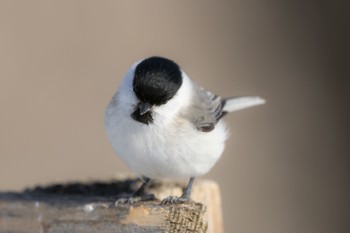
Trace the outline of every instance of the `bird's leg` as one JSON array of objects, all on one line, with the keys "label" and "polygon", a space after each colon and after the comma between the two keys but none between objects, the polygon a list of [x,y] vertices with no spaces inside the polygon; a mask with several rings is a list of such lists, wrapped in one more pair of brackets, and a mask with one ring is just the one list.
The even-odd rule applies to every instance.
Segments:
[{"label": "bird's leg", "polygon": [[179,197],[174,196],[170,196],[162,200],[161,204],[178,204],[188,202],[190,199],[192,187],[192,185],[194,181],[195,177],[191,177],[187,186],[183,191],[183,194]]},{"label": "bird's leg", "polygon": [[146,189],[149,185],[151,183],[151,179],[147,177],[142,177],[142,181],[143,181],[142,185],[128,198],[122,198],[118,199],[115,203],[115,205],[128,204],[134,204],[138,202],[145,201],[149,201],[154,200],[156,199],[154,195],[152,194],[146,193]]},{"label": "bird's leg", "polygon": [[192,187],[195,177],[191,177],[187,186],[183,191],[183,193],[181,197],[179,197],[187,201],[189,200],[191,195]]},{"label": "bird's leg", "polygon": [[145,190],[148,186],[150,183],[151,179],[147,177],[142,177],[142,181],[143,181],[142,185],[134,192],[132,196],[134,197],[143,195],[144,193],[145,195]]}]

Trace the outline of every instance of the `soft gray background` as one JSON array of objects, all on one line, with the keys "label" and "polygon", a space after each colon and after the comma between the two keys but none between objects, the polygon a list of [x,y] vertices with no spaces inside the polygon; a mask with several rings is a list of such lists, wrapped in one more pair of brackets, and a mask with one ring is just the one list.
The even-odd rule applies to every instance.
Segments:
[{"label": "soft gray background", "polygon": [[129,66],[135,61],[149,55],[161,55],[174,59],[201,85],[222,96],[241,95],[260,95],[268,100],[265,106],[234,113],[226,118],[231,128],[232,135],[222,158],[207,177],[219,182],[222,192],[226,232],[295,233],[349,232],[349,195],[348,191],[349,143],[349,55],[348,44],[349,10],[342,1],[281,1],[257,0],[222,2],[215,1],[0,1],[0,190],[15,190],[41,183],[91,178],[106,178],[116,173],[129,171],[114,154],[104,134],[103,123],[104,109]]}]

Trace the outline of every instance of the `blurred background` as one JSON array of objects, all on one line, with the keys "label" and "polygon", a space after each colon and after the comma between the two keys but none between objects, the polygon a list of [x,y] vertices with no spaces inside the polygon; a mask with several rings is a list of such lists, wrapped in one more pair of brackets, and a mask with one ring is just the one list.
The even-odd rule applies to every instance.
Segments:
[{"label": "blurred background", "polygon": [[257,0],[221,2],[212,1],[9,1],[0,1],[0,191],[15,190],[48,182],[109,178],[117,173],[130,172],[112,150],[104,133],[103,120],[105,108],[128,68],[134,62],[150,55],[162,55],[175,60],[197,83],[221,96],[242,95],[258,95],[268,100],[266,105],[234,113],[226,118],[232,134],[221,160],[207,176],[220,184],[223,201],[225,232],[296,233],[350,232],[349,209],[349,116],[350,99],[349,62],[349,10],[344,1],[285,1]]}]

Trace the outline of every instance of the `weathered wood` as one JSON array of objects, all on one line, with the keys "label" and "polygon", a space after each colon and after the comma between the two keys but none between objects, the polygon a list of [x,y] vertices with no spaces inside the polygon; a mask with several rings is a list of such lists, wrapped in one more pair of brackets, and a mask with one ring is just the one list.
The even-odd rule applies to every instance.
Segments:
[{"label": "weathered wood", "polygon": [[[114,201],[119,196],[125,196],[121,191],[130,193],[135,182],[130,180],[123,183],[105,183],[58,185],[30,190],[19,193],[0,193],[0,232],[43,232],[47,233],[62,232],[121,232],[126,233],[130,232],[183,233],[187,232],[200,233],[209,232],[222,233],[222,225],[220,201],[217,185],[209,181],[198,181],[193,188],[193,199],[204,203],[193,202],[176,205],[160,205],[159,201],[144,202],[133,205],[114,206]],[[151,189],[161,199],[169,194],[178,195],[181,191],[181,185],[173,183],[155,184]],[[113,193],[115,189],[117,193]]]},{"label": "weathered wood", "polygon": [[[206,206],[206,211],[204,217],[208,221],[208,226],[207,233],[224,233],[222,211],[220,190],[218,184],[214,181],[202,179],[195,180],[192,190],[192,199],[197,202],[202,203]],[[156,185],[151,187],[150,191],[155,194],[159,199],[163,199],[170,195],[180,196],[182,192],[182,189],[187,183],[166,182],[158,186]]]}]

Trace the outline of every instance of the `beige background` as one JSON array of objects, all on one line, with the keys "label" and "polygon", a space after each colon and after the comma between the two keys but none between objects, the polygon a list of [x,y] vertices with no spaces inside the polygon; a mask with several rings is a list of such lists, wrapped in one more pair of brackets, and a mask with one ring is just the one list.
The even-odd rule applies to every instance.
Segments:
[{"label": "beige background", "polygon": [[103,123],[104,109],[129,66],[135,61],[146,56],[161,55],[174,59],[201,85],[223,96],[248,94],[263,96],[268,102],[265,106],[234,113],[226,118],[231,128],[232,135],[222,158],[207,177],[219,181],[222,191],[226,232],[295,233],[349,232],[349,195],[348,191],[349,143],[349,83],[347,47],[350,38],[344,31],[348,23],[345,6],[335,1],[281,1],[254,0],[229,2],[205,1],[0,1],[0,190],[19,190],[25,187],[49,182],[93,178],[106,178],[116,173],[129,171],[114,154],[104,134]]}]

